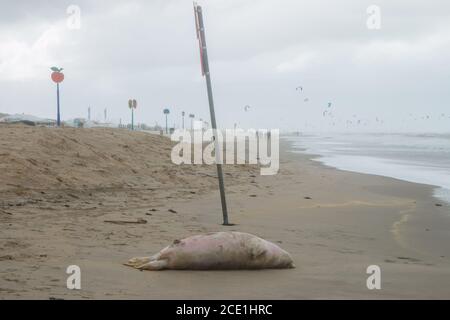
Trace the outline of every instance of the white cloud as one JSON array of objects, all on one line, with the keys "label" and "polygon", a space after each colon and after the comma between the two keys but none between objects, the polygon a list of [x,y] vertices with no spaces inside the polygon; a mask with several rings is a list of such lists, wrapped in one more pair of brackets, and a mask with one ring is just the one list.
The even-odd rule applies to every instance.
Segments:
[{"label": "white cloud", "polygon": [[52,54],[52,50],[61,44],[62,40],[61,33],[61,26],[51,26],[46,30],[34,41],[30,43],[26,41],[21,41],[20,38],[16,39],[12,38],[0,41],[0,80],[10,80],[14,81],[21,80],[29,80],[42,78],[44,75],[42,72],[43,68],[47,68],[53,64],[55,59]]},{"label": "white cloud", "polygon": [[276,66],[276,71],[279,72],[297,72],[303,70],[312,64],[316,55],[311,52],[306,52],[308,53],[303,53],[298,55],[292,59],[282,62]]},{"label": "white cloud", "polygon": [[386,40],[382,39],[369,42],[358,46],[355,51],[355,58],[358,63],[366,64],[369,63],[408,63],[419,60],[427,59],[431,59],[450,48],[450,32],[446,30],[427,35],[427,36],[409,40],[398,39],[394,40]]}]

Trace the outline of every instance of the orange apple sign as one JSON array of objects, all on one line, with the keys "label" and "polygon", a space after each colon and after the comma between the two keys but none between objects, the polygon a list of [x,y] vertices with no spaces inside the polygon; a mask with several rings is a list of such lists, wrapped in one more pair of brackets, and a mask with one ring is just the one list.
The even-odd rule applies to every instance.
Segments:
[{"label": "orange apple sign", "polygon": [[52,80],[56,83],[61,83],[64,79],[64,74],[60,72],[54,71],[51,75]]}]

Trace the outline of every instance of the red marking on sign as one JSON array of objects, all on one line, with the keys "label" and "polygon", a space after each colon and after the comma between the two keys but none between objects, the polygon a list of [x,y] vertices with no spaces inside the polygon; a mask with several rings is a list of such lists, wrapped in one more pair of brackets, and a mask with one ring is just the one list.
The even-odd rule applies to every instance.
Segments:
[{"label": "red marking on sign", "polygon": [[194,3],[195,20],[196,28],[197,40],[198,38],[199,44],[200,56],[201,64],[202,76],[205,76],[204,66],[203,49],[202,37],[201,36],[199,22],[197,7],[198,6]]}]

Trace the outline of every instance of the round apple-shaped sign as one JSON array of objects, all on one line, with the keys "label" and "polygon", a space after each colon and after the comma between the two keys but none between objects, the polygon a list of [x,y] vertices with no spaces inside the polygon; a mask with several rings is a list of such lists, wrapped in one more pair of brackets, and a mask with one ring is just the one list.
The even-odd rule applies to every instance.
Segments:
[{"label": "round apple-shaped sign", "polygon": [[61,83],[64,79],[64,74],[58,71],[56,71],[51,74],[51,79],[56,83]]},{"label": "round apple-shaped sign", "polygon": [[51,75],[52,80],[56,83],[61,83],[64,79],[64,74],[61,72],[63,69],[64,68],[54,67],[49,68],[53,71]]}]

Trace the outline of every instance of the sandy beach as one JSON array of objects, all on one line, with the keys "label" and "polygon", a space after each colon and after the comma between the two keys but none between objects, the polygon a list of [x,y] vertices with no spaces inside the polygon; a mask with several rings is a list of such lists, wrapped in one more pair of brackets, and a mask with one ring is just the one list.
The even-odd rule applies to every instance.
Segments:
[{"label": "sandy beach", "polygon": [[[0,126],[0,135],[5,138],[0,141],[0,170],[2,177],[0,187],[0,299],[317,299],[321,298],[332,299],[450,299],[450,206],[432,197],[433,187],[377,176],[340,171],[311,160],[312,156],[292,153],[288,142],[282,142],[280,148],[280,172],[273,176],[260,176],[258,167],[225,165],[224,170],[232,226],[221,226],[221,210],[214,166],[175,165],[170,162],[171,143],[166,137],[118,129],[85,129]],[[296,265],[296,269],[247,271],[180,271],[140,272],[121,264],[131,257],[154,254],[174,240],[196,234],[221,230],[232,230],[248,232],[273,242],[290,252]],[[66,267],[77,264],[81,268],[82,290],[67,290],[66,285]],[[377,264],[381,269],[382,290],[368,290],[366,286],[366,267]]]}]

